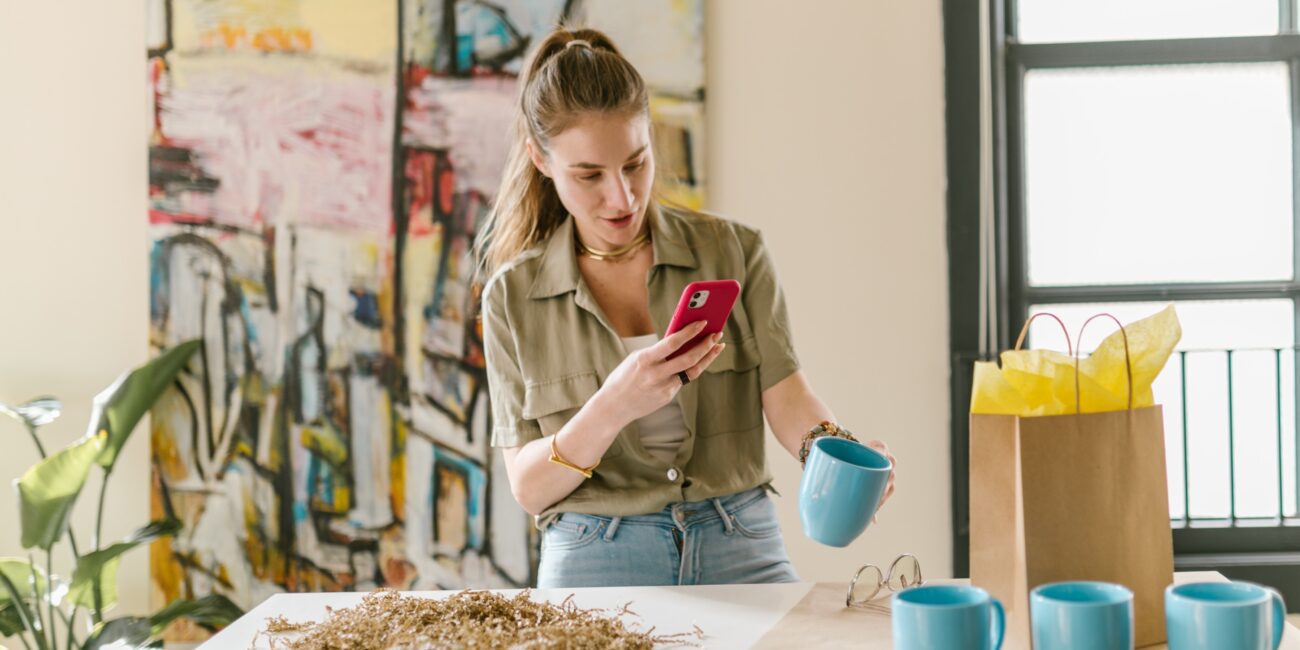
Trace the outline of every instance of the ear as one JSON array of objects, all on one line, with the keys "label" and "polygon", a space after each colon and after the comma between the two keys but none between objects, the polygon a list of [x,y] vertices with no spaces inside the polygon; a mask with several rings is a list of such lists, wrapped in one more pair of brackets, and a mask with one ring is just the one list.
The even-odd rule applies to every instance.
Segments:
[{"label": "ear", "polygon": [[527,138],[526,143],[528,154],[534,166],[543,176],[550,177],[547,161],[543,154],[531,138]]}]

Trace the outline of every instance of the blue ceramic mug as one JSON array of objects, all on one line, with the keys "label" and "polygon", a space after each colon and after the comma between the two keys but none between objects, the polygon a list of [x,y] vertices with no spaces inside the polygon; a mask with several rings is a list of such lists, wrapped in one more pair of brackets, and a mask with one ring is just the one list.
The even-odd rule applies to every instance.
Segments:
[{"label": "blue ceramic mug", "polygon": [[1169,650],[1219,650],[1227,647],[1236,650],[1277,650],[1282,639],[1286,608],[1282,597],[1274,590],[1247,582],[1205,582],[1170,586],[1165,591],[1166,624]]},{"label": "blue ceramic mug", "polygon": [[961,585],[924,585],[899,591],[892,596],[891,613],[893,647],[897,650],[998,650],[1002,645],[1005,629],[1005,614],[1002,604],[981,588]]},{"label": "blue ceramic mug", "polygon": [[1030,605],[1033,646],[1034,650],[1130,650],[1134,649],[1133,593],[1122,585],[1100,582],[1059,582],[1039,586],[1030,593]]},{"label": "blue ceramic mug", "polygon": [[851,542],[865,530],[876,510],[887,486],[892,466],[885,455],[860,443],[837,437],[821,437],[813,440],[800,483],[799,506],[802,528],[808,537],[827,546],[843,547]]}]

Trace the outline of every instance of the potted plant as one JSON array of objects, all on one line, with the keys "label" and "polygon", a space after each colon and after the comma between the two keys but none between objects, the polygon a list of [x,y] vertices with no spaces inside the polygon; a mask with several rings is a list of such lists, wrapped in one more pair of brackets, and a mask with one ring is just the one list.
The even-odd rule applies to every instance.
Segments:
[{"label": "potted plant", "polygon": [[[54,421],[62,411],[60,401],[46,396],[16,406],[0,405],[0,413],[17,419],[25,427],[41,459],[15,482],[20,501],[21,545],[30,552],[26,558],[0,557],[0,637],[15,636],[27,650],[92,649],[107,647],[161,647],[161,634],[170,622],[183,617],[209,628],[221,627],[244,613],[226,597],[216,594],[195,600],[176,600],[148,617],[103,618],[117,600],[117,568],[122,555],[133,548],[179,531],[182,523],[170,517],[150,522],[122,541],[103,546],[101,535],[106,487],[119,455],[136,425],[169,387],[203,343],[198,339],[171,348],[142,366],[124,374],[95,398],[88,433],[62,450],[48,456],[38,434],[39,427]],[[69,520],[73,507],[94,466],[99,466],[102,479],[93,535],[88,545],[79,545]],[[76,568],[69,580],[52,574],[52,553],[56,542],[65,538]],[[43,554],[43,564],[32,554]]]}]

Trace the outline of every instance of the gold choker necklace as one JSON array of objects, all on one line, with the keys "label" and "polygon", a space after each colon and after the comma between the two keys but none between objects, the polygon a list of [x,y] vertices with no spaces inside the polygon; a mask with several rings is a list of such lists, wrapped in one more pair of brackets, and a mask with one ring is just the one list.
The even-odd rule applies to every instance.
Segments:
[{"label": "gold choker necklace", "polygon": [[575,231],[575,247],[578,254],[600,261],[621,261],[634,253],[650,241],[649,228],[645,228],[633,241],[618,249],[609,251],[594,249],[585,245]]}]

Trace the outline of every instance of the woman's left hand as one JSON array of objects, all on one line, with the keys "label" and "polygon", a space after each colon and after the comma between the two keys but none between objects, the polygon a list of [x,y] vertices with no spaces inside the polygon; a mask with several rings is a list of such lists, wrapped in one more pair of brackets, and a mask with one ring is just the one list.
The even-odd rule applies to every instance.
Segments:
[{"label": "woman's left hand", "polygon": [[[886,489],[877,507],[877,513],[884,505],[895,491],[895,477],[897,466],[896,458],[890,452],[886,443],[880,440],[870,440],[863,444],[885,455],[888,459],[891,465],[891,470]],[[875,521],[875,516],[873,516],[873,524]]]}]

